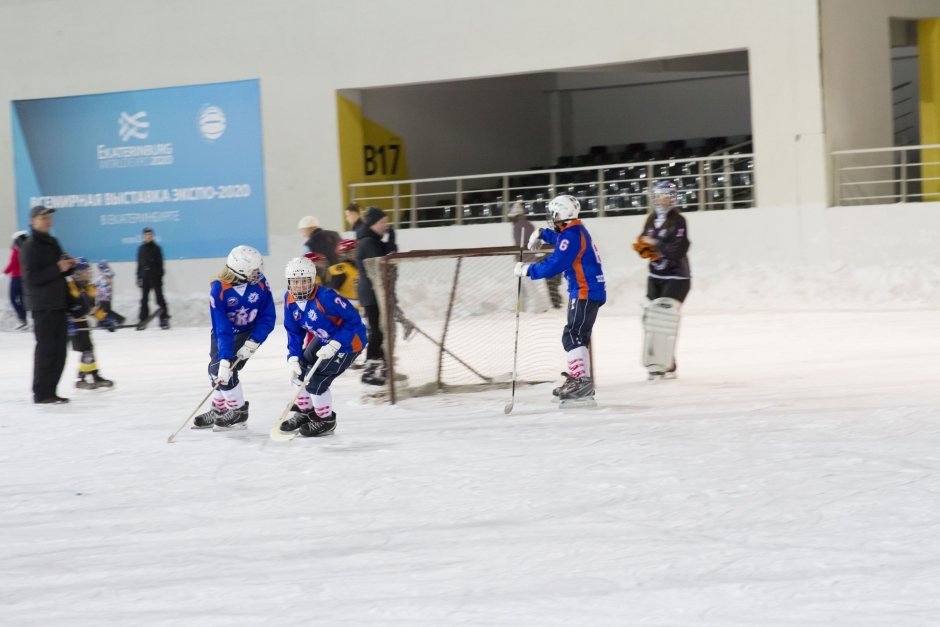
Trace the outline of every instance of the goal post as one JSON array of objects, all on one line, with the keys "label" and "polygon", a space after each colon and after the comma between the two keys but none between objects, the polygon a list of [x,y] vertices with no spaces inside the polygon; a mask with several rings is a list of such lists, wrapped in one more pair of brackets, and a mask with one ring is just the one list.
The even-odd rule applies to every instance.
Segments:
[{"label": "goal post", "polygon": [[[512,379],[517,283],[512,271],[519,257],[519,248],[508,247],[410,251],[365,260],[365,270],[373,284],[380,312],[388,370],[387,382],[391,403],[408,397],[509,388]],[[561,336],[565,321],[564,297],[552,298],[550,289],[563,290],[558,284],[524,279],[519,338],[519,365],[517,371],[517,384],[532,384],[556,381],[566,362],[561,343]],[[535,261],[537,257],[527,252],[526,261]]]}]

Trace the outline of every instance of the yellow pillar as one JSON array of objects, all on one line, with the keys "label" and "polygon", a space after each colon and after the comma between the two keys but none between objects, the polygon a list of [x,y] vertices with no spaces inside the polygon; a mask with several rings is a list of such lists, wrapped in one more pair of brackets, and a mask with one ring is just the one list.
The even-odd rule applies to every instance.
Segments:
[{"label": "yellow pillar", "polygon": [[[920,108],[920,144],[940,144],[940,18],[918,20],[917,29],[919,56]],[[933,148],[921,150],[921,169],[923,201],[940,201],[940,149]]]},{"label": "yellow pillar", "polygon": [[[344,204],[350,202],[349,183],[406,180],[410,178],[403,140],[390,130],[365,117],[360,106],[347,98],[337,94],[337,106],[341,171],[343,188]],[[395,208],[395,186],[391,185],[365,188],[355,200],[363,207],[376,206],[388,210],[393,224],[407,219],[408,213],[403,210],[411,206],[411,185],[398,185],[399,216],[392,215]],[[362,198],[363,193],[368,198]]]}]

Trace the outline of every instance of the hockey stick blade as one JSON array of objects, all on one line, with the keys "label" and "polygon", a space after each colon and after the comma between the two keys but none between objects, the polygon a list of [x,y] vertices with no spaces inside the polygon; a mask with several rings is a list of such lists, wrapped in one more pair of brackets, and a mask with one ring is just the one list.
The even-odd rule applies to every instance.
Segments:
[{"label": "hockey stick blade", "polygon": [[298,435],[297,431],[289,432],[285,432],[280,430],[281,423],[279,423],[273,427],[270,432],[270,438],[276,441],[283,442],[292,440]]},{"label": "hockey stick blade", "polygon": [[504,407],[504,414],[508,415],[512,412],[514,405],[514,401],[509,401]]}]

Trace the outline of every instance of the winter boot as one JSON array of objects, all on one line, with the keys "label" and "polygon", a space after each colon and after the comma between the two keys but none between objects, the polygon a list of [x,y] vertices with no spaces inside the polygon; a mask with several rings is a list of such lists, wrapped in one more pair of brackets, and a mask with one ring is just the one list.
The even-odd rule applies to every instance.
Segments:
[{"label": "winter boot", "polygon": [[160,322],[160,328],[164,330],[166,330],[170,329],[169,316],[165,317],[161,317]]},{"label": "winter boot", "polygon": [[204,429],[211,428],[214,426],[216,419],[222,418],[232,413],[231,410],[218,411],[217,409],[213,408],[208,411],[198,415],[194,419],[191,429]]},{"label": "winter boot", "polygon": [[594,387],[592,378],[588,376],[577,378],[572,377],[563,387],[568,387],[561,391],[559,397],[561,401],[593,398],[594,394]]},{"label": "winter boot", "polygon": [[334,411],[330,416],[322,418],[318,417],[314,412],[310,412],[310,420],[299,427],[299,434],[304,437],[319,437],[327,435],[331,433],[335,430],[336,422],[336,415]]},{"label": "winter boot", "polygon": [[302,411],[295,406],[294,413],[280,425],[280,431],[285,432],[291,432],[296,430],[315,419],[316,415],[312,409],[307,412]]},{"label": "winter boot", "polygon": [[576,378],[566,372],[560,372],[565,378],[564,383],[560,386],[553,389],[552,394],[556,397],[560,397],[562,393],[567,391],[573,384],[573,382],[577,380]]},{"label": "winter boot", "polygon": [[213,430],[217,431],[236,430],[247,429],[249,402],[245,401],[244,405],[238,408],[231,409],[219,416],[215,420]]},{"label": "winter boot", "polygon": [[366,366],[361,379],[364,384],[381,386],[386,384],[386,367],[384,361],[377,359],[367,361]]},{"label": "winter boot", "polygon": [[99,374],[98,370],[95,370],[90,373],[93,380],[97,387],[113,387],[114,384],[112,380],[109,380],[103,377]]}]

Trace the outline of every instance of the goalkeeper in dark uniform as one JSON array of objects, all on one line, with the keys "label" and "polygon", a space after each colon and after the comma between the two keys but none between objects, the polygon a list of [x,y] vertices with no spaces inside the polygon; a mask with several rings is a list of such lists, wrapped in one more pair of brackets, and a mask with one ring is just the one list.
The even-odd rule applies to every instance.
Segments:
[{"label": "goalkeeper in dark uniform", "polygon": [[[691,288],[691,274],[687,253],[690,247],[686,221],[680,212],[677,203],[677,188],[671,181],[659,181],[653,185],[653,210],[649,215],[633,247],[641,257],[649,261],[649,275],[647,285],[647,300],[644,316],[646,339],[644,347],[644,364],[647,368],[650,379],[674,377],[676,370],[674,347],[679,321],[679,306],[684,302]],[[664,350],[666,354],[655,354]]]}]

